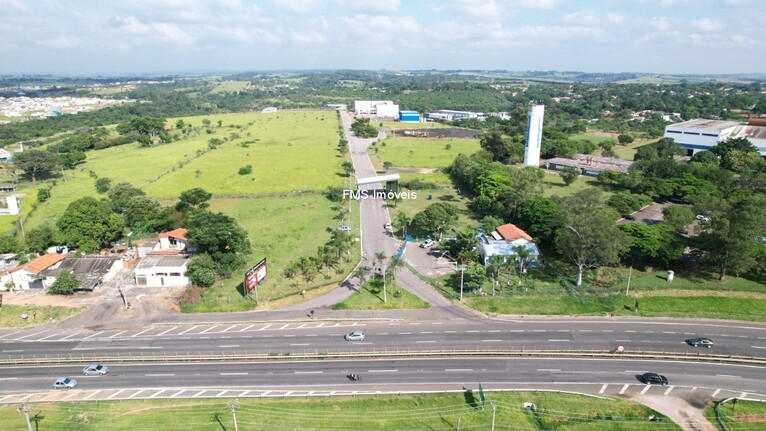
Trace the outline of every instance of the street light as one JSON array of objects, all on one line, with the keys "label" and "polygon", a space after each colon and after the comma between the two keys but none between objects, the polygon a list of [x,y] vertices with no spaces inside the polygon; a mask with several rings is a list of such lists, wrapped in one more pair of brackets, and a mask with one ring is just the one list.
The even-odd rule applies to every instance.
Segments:
[{"label": "street light", "polygon": [[387,303],[386,286],[386,280],[385,271],[383,267],[380,267],[376,270],[380,272],[383,278],[384,301],[384,303]]}]

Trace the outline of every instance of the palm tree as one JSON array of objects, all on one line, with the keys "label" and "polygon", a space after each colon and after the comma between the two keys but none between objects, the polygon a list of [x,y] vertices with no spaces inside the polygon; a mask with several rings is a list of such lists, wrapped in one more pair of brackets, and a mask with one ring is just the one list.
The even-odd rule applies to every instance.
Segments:
[{"label": "palm tree", "polygon": [[[375,253],[373,259],[373,269],[375,266],[375,262],[379,262],[382,266],[387,257],[384,252],[380,251]],[[385,270],[382,271],[383,280],[384,302],[385,303],[387,302],[386,291],[386,277]]]},{"label": "palm tree", "polygon": [[532,256],[531,251],[523,245],[513,246],[513,250],[519,262],[519,271],[520,283],[521,283],[523,274],[526,270],[526,267],[529,263],[529,261]]},{"label": "palm tree", "polygon": [[366,266],[362,263],[353,271],[352,276],[353,277],[357,278],[359,281],[359,286],[360,288],[356,291],[361,292],[361,287],[366,283],[366,279],[368,271]]},{"label": "palm tree", "polygon": [[487,268],[487,270],[491,275],[493,281],[492,294],[494,297],[495,293],[495,288],[497,284],[501,270],[506,266],[507,262],[504,256],[491,256],[489,259],[489,265]]},{"label": "palm tree", "polygon": [[411,222],[411,218],[407,216],[408,215],[403,212],[399,212],[396,217],[396,223],[398,227],[402,230],[403,236],[406,240],[407,234],[407,229],[409,225]]}]

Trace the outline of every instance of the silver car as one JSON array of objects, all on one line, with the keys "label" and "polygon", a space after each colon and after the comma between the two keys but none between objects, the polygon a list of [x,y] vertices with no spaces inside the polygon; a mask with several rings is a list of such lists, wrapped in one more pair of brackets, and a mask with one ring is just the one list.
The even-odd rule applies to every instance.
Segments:
[{"label": "silver car", "polygon": [[53,384],[53,388],[56,389],[69,389],[74,388],[77,384],[77,380],[72,378],[67,377],[65,378],[62,377],[55,380]]},{"label": "silver car", "polygon": [[109,372],[109,367],[105,366],[101,364],[93,364],[88,366],[83,369],[83,374],[87,376],[96,375],[103,375]]},{"label": "silver car", "polygon": [[345,337],[344,337],[346,341],[362,341],[366,338],[365,337],[364,333],[360,331],[354,331],[345,335]]}]

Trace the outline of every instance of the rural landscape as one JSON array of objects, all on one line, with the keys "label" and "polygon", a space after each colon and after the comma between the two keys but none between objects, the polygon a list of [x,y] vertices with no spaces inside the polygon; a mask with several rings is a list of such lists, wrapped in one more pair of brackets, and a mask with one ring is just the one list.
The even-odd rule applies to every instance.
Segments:
[{"label": "rural landscape", "polygon": [[[0,68],[0,419],[7,430],[496,430],[761,430],[766,424],[766,62],[741,50],[759,51],[766,34],[750,24],[748,0],[688,9],[677,2],[652,1],[607,5],[481,1],[332,3],[195,0],[187,4],[69,5],[9,2],[0,30],[9,41],[0,51],[19,62]],[[715,66],[699,59],[717,57]]]}]

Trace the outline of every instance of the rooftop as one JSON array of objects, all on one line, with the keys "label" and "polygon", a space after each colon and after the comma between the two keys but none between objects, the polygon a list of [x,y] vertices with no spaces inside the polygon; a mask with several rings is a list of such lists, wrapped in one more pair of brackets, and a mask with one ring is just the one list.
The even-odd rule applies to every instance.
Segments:
[{"label": "rooftop", "polygon": [[668,129],[699,129],[723,131],[723,130],[738,126],[740,123],[732,121],[703,119],[695,119],[667,126]]},{"label": "rooftop", "polygon": [[72,272],[80,283],[83,289],[92,290],[98,285],[102,277],[107,274],[116,260],[117,262],[120,258],[116,256],[88,256],[80,258],[67,257],[58,268],[43,271],[45,276],[57,276],[64,272]]},{"label": "rooftop", "polygon": [[497,232],[502,236],[504,240],[509,241],[514,241],[522,238],[531,241],[533,240],[531,236],[524,231],[513,224],[505,224],[496,228]]},{"label": "rooftop", "polygon": [[186,256],[180,256],[148,255],[141,259],[141,260],[135,269],[150,269],[156,267],[179,267],[186,264],[187,260]]},{"label": "rooftop", "polygon": [[546,167],[550,164],[565,166],[571,166],[589,171],[600,172],[600,171],[611,170],[627,174],[629,167],[633,165],[634,161],[625,160],[621,159],[601,157],[578,154],[574,159],[560,158],[555,158],[544,160]]},{"label": "rooftop", "polygon": [[187,230],[186,228],[179,228],[177,229],[159,234],[159,238],[167,238],[172,237],[177,239],[186,240],[187,240],[186,236]]},{"label": "rooftop", "polygon": [[52,253],[53,254],[47,254],[36,258],[30,261],[23,265],[17,267],[10,270],[10,272],[15,272],[23,269],[33,274],[37,274],[46,269],[65,259],[65,255]]}]

